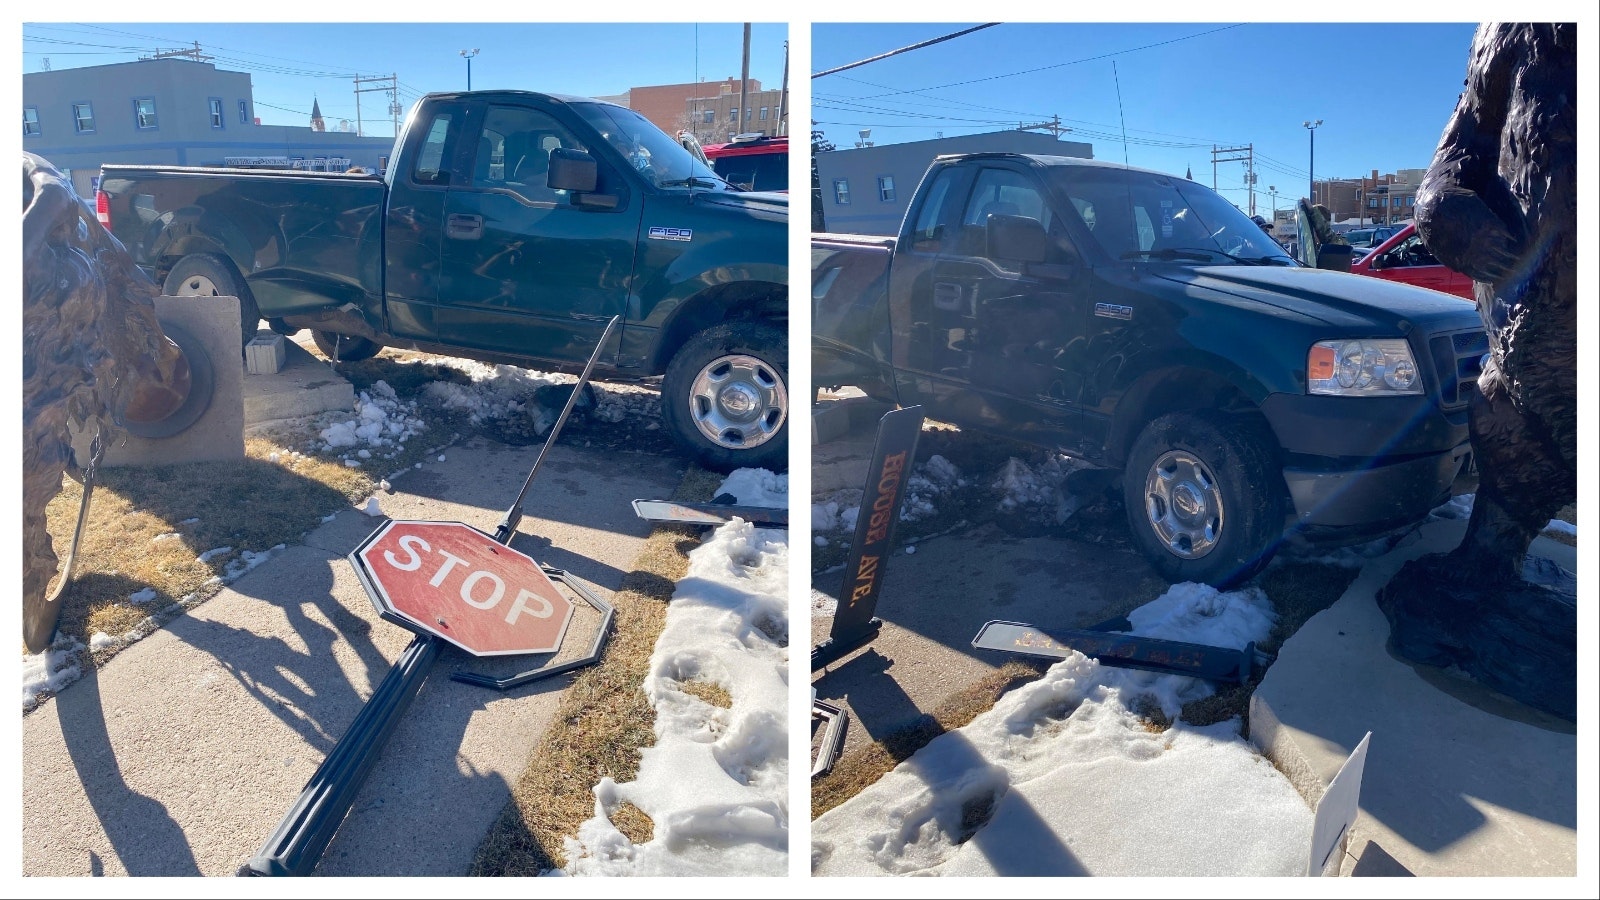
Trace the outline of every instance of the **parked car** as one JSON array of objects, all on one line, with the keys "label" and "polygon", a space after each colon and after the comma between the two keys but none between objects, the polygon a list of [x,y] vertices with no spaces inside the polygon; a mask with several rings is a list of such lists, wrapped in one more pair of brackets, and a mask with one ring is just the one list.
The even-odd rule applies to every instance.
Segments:
[{"label": "parked car", "polygon": [[966,429],[1017,439],[1122,471],[1123,498],[1134,543],[1164,578],[1229,586],[1247,579],[1264,567],[1289,532],[1308,541],[1350,542],[1416,523],[1447,498],[1470,456],[1468,405],[1488,342],[1475,310],[1434,292],[1302,266],[1225,198],[1185,178],[1093,160],[999,153],[939,156],[922,179],[896,237],[819,233],[812,235],[813,375],[815,386],[849,385]]},{"label": "parked car", "polygon": [[253,337],[259,318],[286,336],[306,327],[332,359],[362,360],[389,346],[548,369],[579,371],[612,317],[623,315],[622,327],[599,359],[598,376],[633,380],[661,376],[664,424],[680,446],[709,467],[783,467],[787,456],[787,196],[735,190],[639,113],[607,102],[521,91],[480,91],[424,95],[407,118],[385,177],[164,166],[105,165],[97,201],[101,221],[169,295],[238,296],[246,337]]},{"label": "parked car", "polygon": [[1360,228],[1345,232],[1344,236],[1352,247],[1358,249],[1371,249],[1384,242],[1399,230],[1399,226],[1374,226],[1376,227]]},{"label": "parked car", "polygon": [[1439,263],[1423,244],[1414,224],[1408,224],[1352,265],[1351,272],[1413,285],[1451,294],[1469,301],[1473,300],[1473,282],[1470,278]]},{"label": "parked car", "polygon": [[704,145],[704,152],[718,176],[737,187],[747,190],[787,193],[788,187],[788,138],[767,136],[760,133],[739,134],[727,143]]}]

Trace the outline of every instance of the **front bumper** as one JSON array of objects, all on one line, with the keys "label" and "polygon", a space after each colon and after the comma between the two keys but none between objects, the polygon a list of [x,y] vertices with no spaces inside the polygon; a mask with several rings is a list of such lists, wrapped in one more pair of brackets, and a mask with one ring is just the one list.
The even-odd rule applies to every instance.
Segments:
[{"label": "front bumper", "polygon": [[1400,461],[1350,468],[1348,461],[1291,456],[1291,463],[1282,470],[1293,507],[1293,527],[1306,539],[1318,541],[1361,540],[1421,521],[1429,511],[1450,498],[1453,484],[1471,457],[1470,442],[1464,441],[1446,452],[1416,456]]}]

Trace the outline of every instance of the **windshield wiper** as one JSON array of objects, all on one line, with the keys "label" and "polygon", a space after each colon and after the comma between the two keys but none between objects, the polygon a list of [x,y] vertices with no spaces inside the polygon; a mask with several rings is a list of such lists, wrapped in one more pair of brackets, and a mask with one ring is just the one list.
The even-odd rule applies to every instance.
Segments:
[{"label": "windshield wiper", "polygon": [[[1212,251],[1199,248],[1193,249],[1181,249],[1167,248],[1160,250],[1139,250],[1126,252],[1121,255],[1121,259],[1131,259],[1143,257],[1148,257],[1168,261],[1180,259],[1204,262],[1212,258],[1206,254],[1221,253],[1221,251]],[[1221,255],[1228,256],[1223,252]]]}]

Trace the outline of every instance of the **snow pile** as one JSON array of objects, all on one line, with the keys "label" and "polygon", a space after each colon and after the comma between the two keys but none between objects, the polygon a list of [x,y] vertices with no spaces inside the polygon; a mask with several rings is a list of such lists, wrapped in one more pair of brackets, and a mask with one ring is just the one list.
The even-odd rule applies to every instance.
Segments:
[{"label": "snow pile", "polygon": [[157,593],[153,588],[147,587],[136,592],[128,597],[129,602],[135,604],[142,604],[150,602],[156,599]]},{"label": "snow pile", "polygon": [[222,576],[223,583],[231,583],[268,560],[276,553],[282,551],[286,548],[286,544],[280,543],[266,551],[258,552],[247,550],[241,551],[239,558],[229,562]]},{"label": "snow pile", "polygon": [[1063,483],[1072,472],[1091,465],[1055,453],[1035,469],[1013,456],[1003,465],[992,485],[993,489],[1002,495],[997,505],[1002,512],[1022,511],[1030,518],[1057,524],[1064,522],[1080,507],[1080,500],[1063,488]]},{"label": "snow pile", "polygon": [[1471,513],[1475,494],[1467,493],[1454,496],[1430,512],[1428,520],[1447,519],[1457,519],[1464,520],[1469,518]]},{"label": "snow pile", "polygon": [[[1312,813],[1291,784],[1238,735],[1237,719],[1200,728],[1179,723],[1153,734],[1134,711],[1152,701],[1172,716],[1182,703],[1211,689],[1198,679],[1108,667],[1076,653],[1050,668],[1040,679],[1011,692],[965,727],[938,737],[876,783],[813,822],[812,873],[819,876],[902,874],[977,875],[1303,875],[1310,844]],[[1267,638],[1273,618],[1259,591],[1224,592],[1182,583],[1130,615],[1135,633],[1236,647]]]},{"label": "snow pile", "polygon": [[37,704],[39,693],[46,691],[56,692],[82,675],[78,663],[78,654],[85,649],[85,645],[70,635],[58,634],[51,646],[39,654],[24,654],[22,661],[22,707],[25,712]]},{"label": "snow pile", "polygon": [[360,465],[356,460],[371,458],[375,449],[386,460],[398,455],[405,442],[425,429],[426,425],[417,415],[417,402],[399,400],[394,390],[385,381],[378,381],[367,391],[362,391],[357,400],[354,418],[336,422],[320,431],[321,449],[329,452],[344,451],[342,458],[347,465]]},{"label": "snow pile", "polygon": [[426,397],[447,409],[466,412],[472,424],[480,424],[487,420],[504,419],[525,415],[533,417],[535,433],[542,434],[547,431],[560,413],[560,407],[546,408],[531,401],[538,388],[564,383],[562,378],[508,365],[491,365],[468,360],[450,360],[449,365],[467,374],[473,380],[468,385],[445,381],[432,381],[422,391]]},{"label": "snow pile", "polygon": [[967,485],[956,466],[943,457],[936,454],[923,463],[916,465],[907,479],[900,517],[902,523],[933,516],[937,511],[937,501],[957,488]]},{"label": "snow pile", "polygon": [[788,508],[788,474],[776,474],[764,468],[743,468],[732,472],[717,490],[716,496],[731,495],[736,505],[782,508]]},{"label": "snow pile", "polygon": [[[639,777],[621,785],[607,777],[595,786],[596,811],[566,843],[567,875],[786,875],[787,869],[788,818],[787,701],[787,545],[785,533],[736,520],[716,529],[702,546],[690,552],[688,574],[677,586],[643,686],[656,713],[656,745],[642,750]],[[653,839],[634,845],[608,818],[624,801],[638,807],[654,822]],[[714,682],[730,694],[733,707],[724,710],[682,690],[685,682]]]},{"label": "snow pile", "polygon": [[1552,519],[1543,530],[1549,532],[1555,532],[1565,534],[1575,538],[1577,533],[1576,526],[1563,520],[1557,519]]}]

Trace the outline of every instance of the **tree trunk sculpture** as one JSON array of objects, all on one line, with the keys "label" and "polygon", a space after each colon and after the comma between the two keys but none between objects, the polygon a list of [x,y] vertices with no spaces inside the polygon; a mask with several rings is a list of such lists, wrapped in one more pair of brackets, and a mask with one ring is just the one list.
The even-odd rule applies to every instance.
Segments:
[{"label": "tree trunk sculpture", "polygon": [[71,455],[69,421],[93,429],[103,424],[117,425],[131,412],[147,420],[175,407],[187,391],[188,368],[182,352],[164,336],[153,307],[156,286],[138,269],[122,245],[100,225],[93,210],[77,196],[64,176],[43,158],[23,152],[23,220],[24,313],[23,318],[23,627],[25,648],[36,654],[50,645],[60,608],[46,596],[59,563],[46,527],[45,507],[59,492]]},{"label": "tree trunk sculpture", "polygon": [[1532,581],[1570,583],[1562,572],[1524,571],[1528,546],[1558,510],[1575,498],[1577,453],[1576,340],[1576,30],[1574,24],[1485,24],[1474,38],[1463,92],[1419,191],[1415,217],[1423,242],[1440,262],[1475,279],[1474,296],[1489,339],[1489,349],[1469,413],[1472,446],[1481,481],[1464,540],[1453,552],[1408,563],[1379,597],[1391,623],[1395,651],[1413,661],[1460,668],[1481,682],[1538,709],[1575,718],[1576,597]]}]

